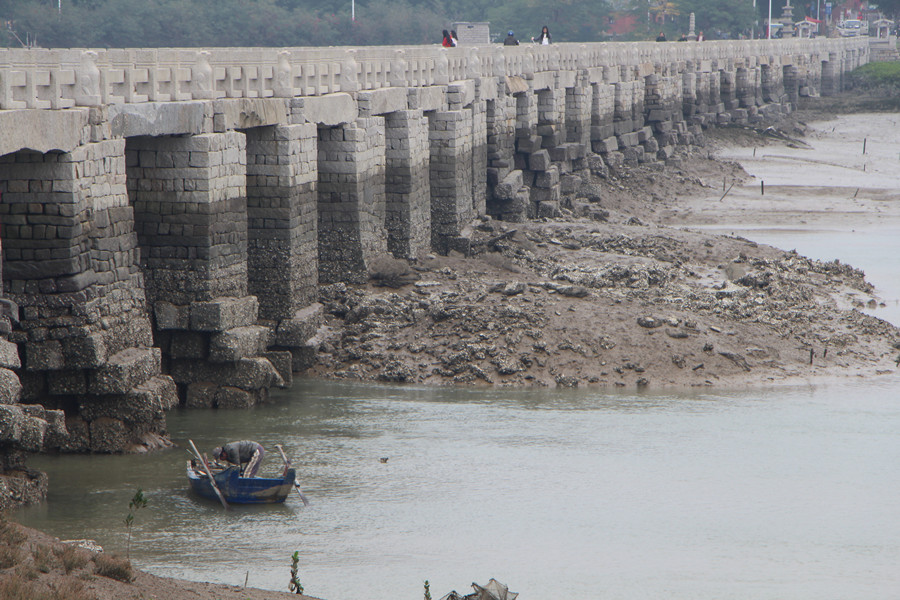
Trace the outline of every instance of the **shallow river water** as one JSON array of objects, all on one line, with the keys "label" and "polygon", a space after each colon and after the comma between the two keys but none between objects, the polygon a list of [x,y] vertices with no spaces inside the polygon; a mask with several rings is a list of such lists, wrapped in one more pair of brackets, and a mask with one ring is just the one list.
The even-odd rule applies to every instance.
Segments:
[{"label": "shallow river water", "polygon": [[247,412],[180,411],[170,415],[171,434],[180,443],[191,437],[205,450],[224,439],[254,438],[269,446],[280,441],[295,459],[310,506],[292,496],[284,506],[223,510],[186,493],[183,449],[142,456],[93,456],[35,459],[36,466],[49,471],[53,485],[48,503],[19,512],[20,521],[65,538],[91,537],[111,550],[123,549],[127,503],[137,486],[144,487],[150,505],[137,516],[132,553],[137,564],[154,573],[196,579],[287,590],[291,552],[301,550],[301,578],[307,593],[330,600],[421,598],[423,580],[430,579],[434,597],[494,577],[530,598],[886,598],[900,591],[900,520],[895,517],[900,488],[900,412],[895,379],[817,388],[785,388],[743,393],[706,390],[682,394],[615,394],[591,391],[483,391],[370,386],[303,381],[273,404]]},{"label": "shallow river water", "polygon": [[[17,512],[17,520],[63,538],[91,537],[110,550],[124,551],[127,504],[137,487],[143,487],[150,503],[137,515],[131,554],[138,566],[159,574],[287,591],[291,553],[300,550],[300,579],[309,594],[328,600],[421,599],[423,580],[430,579],[433,598],[496,578],[528,600],[745,598],[750,599],[892,598],[900,596],[900,519],[896,518],[900,488],[900,376],[890,375],[829,385],[743,390],[697,389],[680,392],[617,392],[606,390],[480,390],[361,385],[299,380],[270,404],[248,411],[175,411],[168,416],[172,437],[182,448],[141,456],[36,457],[31,464],[51,474],[49,501]],[[217,504],[196,499],[186,492],[184,444],[190,437],[206,452],[224,440],[255,438],[268,447],[281,442],[298,469],[309,507],[293,494],[284,506],[237,508],[225,514]],[[887,305],[875,314],[900,324],[899,232],[755,230],[728,231],[825,260],[837,258],[866,270]],[[281,460],[269,453],[264,464],[274,470]]]}]

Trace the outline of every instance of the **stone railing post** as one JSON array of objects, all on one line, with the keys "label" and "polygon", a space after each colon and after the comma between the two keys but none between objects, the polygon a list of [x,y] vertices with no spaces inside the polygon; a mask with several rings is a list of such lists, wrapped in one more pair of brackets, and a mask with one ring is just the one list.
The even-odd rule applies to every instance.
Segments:
[{"label": "stone railing post", "polygon": [[467,79],[477,79],[482,77],[482,66],[481,61],[478,55],[477,48],[471,48],[467,50],[466,60],[465,75]]},{"label": "stone railing post", "polygon": [[354,93],[359,91],[358,68],[358,64],[356,60],[356,54],[355,50],[347,50],[341,62],[341,69],[339,83],[341,92]]},{"label": "stone railing post", "polygon": [[290,59],[290,52],[286,51],[282,51],[278,53],[277,62],[274,71],[274,78],[273,85],[275,97],[284,98],[294,97],[293,80],[293,71]]},{"label": "stone railing post", "polygon": [[388,78],[389,87],[406,87],[408,83],[407,75],[408,63],[405,58],[406,54],[404,50],[397,50],[392,59],[390,65],[390,72]]},{"label": "stone railing post", "polygon": [[74,100],[77,106],[98,106],[100,103],[100,71],[96,64],[97,58],[97,53],[93,51],[86,51],[81,54],[81,58],[79,66],[76,71],[75,96]]},{"label": "stone railing post", "polygon": [[447,50],[442,48],[435,59],[434,72],[434,85],[448,85],[450,81],[450,76],[449,59],[447,54]]},{"label": "stone railing post", "polygon": [[492,75],[495,77],[504,77],[508,75],[507,70],[507,63],[506,58],[503,52],[496,52],[492,62]]},{"label": "stone railing post", "polygon": [[191,68],[191,94],[193,99],[213,99],[215,95],[213,87],[213,70],[210,64],[209,59],[211,55],[209,51],[199,51],[196,55],[196,59]]}]

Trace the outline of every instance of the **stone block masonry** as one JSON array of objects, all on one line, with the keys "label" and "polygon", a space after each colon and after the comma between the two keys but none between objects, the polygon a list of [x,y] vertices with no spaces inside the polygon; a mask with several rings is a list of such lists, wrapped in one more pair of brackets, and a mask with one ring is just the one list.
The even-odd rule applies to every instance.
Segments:
[{"label": "stone block masonry", "polygon": [[270,320],[279,320],[292,317],[296,311],[317,300],[318,268],[318,244],[316,207],[318,178],[317,128],[313,123],[252,128],[247,130],[247,169],[248,277],[249,292],[259,299],[259,318]]},{"label": "stone block masonry", "polygon": [[438,251],[445,253],[453,247],[464,226],[476,216],[472,194],[473,189],[472,156],[472,109],[436,112],[429,115],[431,210],[431,246]]},{"label": "stone block masonry", "polygon": [[390,253],[397,258],[416,258],[428,252],[431,246],[431,211],[429,157],[430,150],[428,120],[420,109],[387,113],[385,120],[385,182],[387,246]]},{"label": "stone block masonry", "polygon": [[386,253],[411,260],[428,251],[468,251],[466,233],[474,220],[487,214],[510,221],[557,216],[580,188],[586,166],[599,173],[672,156],[673,144],[692,142],[708,125],[747,121],[789,110],[800,97],[843,90],[845,73],[868,60],[867,40],[825,39],[671,44],[610,43],[505,49],[491,46],[451,54],[441,48],[379,49],[217,49],[179,52],[179,69],[170,69],[166,50],[0,50],[0,215],[2,219],[3,289],[15,313],[0,302],[0,398],[65,410],[69,437],[49,436],[49,445],[70,450],[120,451],[165,435],[163,411],[176,400],[196,406],[249,406],[266,398],[270,386],[284,385],[315,356],[324,311],[317,301],[319,283],[367,281],[372,260]]},{"label": "stone block masonry", "polygon": [[318,177],[319,283],[349,282],[364,283],[368,278],[368,265],[374,258],[387,252],[387,238],[385,226],[385,121],[384,117],[370,117],[340,126],[319,128],[318,147]]},{"label": "stone block masonry", "polygon": [[129,193],[134,206],[136,229],[142,251],[142,264],[147,281],[148,298],[152,303],[161,300],[182,304],[225,296],[247,296],[247,250],[246,137],[240,131],[183,137],[130,138],[126,150]]},{"label": "stone block masonry", "polygon": [[[23,384],[16,398],[55,409],[65,408],[68,428],[84,431],[86,435],[56,440],[57,446],[76,451],[107,449],[104,432],[111,427],[118,431],[119,449],[147,442],[147,436],[165,435],[163,411],[172,404],[168,394],[158,360],[143,360],[154,352],[133,218],[126,191],[123,138],[80,145],[71,152],[42,153],[22,151],[0,158],[0,217],[4,224],[4,287],[18,307],[18,322],[9,339],[20,347],[19,373]],[[105,415],[102,420],[91,418],[89,407],[97,394],[121,400],[154,378],[163,384],[143,395],[152,418],[137,424],[125,409]],[[111,364],[143,363],[141,367],[127,370],[128,376],[112,377]]]},{"label": "stone block masonry", "polygon": [[[274,366],[259,354],[265,353],[270,330],[256,328],[259,312],[258,299],[249,293],[249,219],[253,216],[255,249],[269,231],[284,232],[280,249],[290,253],[292,241],[297,241],[297,273],[290,273],[290,259],[271,284],[282,293],[267,296],[271,315],[290,319],[296,306],[291,285],[302,281],[305,268],[300,266],[303,235],[312,236],[312,223],[302,224],[302,217],[311,220],[310,195],[314,187],[309,166],[300,164],[305,146],[307,160],[314,149],[311,126],[263,127],[251,134],[252,175],[247,176],[248,147],[246,134],[235,131],[180,137],[131,137],[126,148],[129,194],[135,208],[135,226],[142,252],[142,264],[147,280],[147,296],[154,310],[158,342],[166,369],[177,383],[180,397],[211,406],[246,406],[265,400],[273,377],[228,379],[220,377],[225,370],[239,369],[242,360],[255,360],[274,372]],[[251,183],[254,195],[251,211],[247,198],[247,182]],[[275,198],[278,191],[289,196],[267,204],[265,198]],[[267,159],[269,155],[275,168],[267,169]],[[264,291],[266,286],[255,279],[254,283]],[[271,257],[256,255],[257,262]],[[216,378],[204,378],[214,372]]]}]

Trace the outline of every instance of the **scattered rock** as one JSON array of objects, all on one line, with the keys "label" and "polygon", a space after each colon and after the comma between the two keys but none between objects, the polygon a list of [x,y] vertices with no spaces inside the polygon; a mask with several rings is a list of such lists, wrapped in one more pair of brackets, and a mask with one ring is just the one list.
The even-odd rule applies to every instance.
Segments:
[{"label": "scattered rock", "polygon": [[648,328],[656,328],[662,326],[663,322],[653,317],[647,316],[642,316],[637,318],[637,322],[641,327]]}]

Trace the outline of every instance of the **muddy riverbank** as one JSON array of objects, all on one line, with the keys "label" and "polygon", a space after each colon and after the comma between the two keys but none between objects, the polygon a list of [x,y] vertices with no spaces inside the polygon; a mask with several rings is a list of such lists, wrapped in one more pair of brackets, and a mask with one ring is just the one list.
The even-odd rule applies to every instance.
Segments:
[{"label": "muddy riverbank", "polygon": [[900,183],[889,165],[890,143],[879,138],[883,120],[899,118],[885,114],[806,123],[805,119],[824,119],[826,112],[796,113],[773,129],[726,128],[708,131],[704,145],[684,148],[667,165],[649,164],[617,171],[600,164],[563,216],[521,224],[484,220],[472,225],[472,255],[429,256],[405,272],[389,265],[366,286],[330,285],[321,293],[333,335],[321,342],[314,376],[436,385],[669,387],[754,384],[822,380],[836,377],[887,374],[896,368],[900,329],[861,311],[882,301],[861,271],[841,262],[812,261],[796,253],[755,243],[737,235],[714,235],[699,228],[745,223],[847,224],[851,219],[860,229],[900,217],[895,195]]}]

